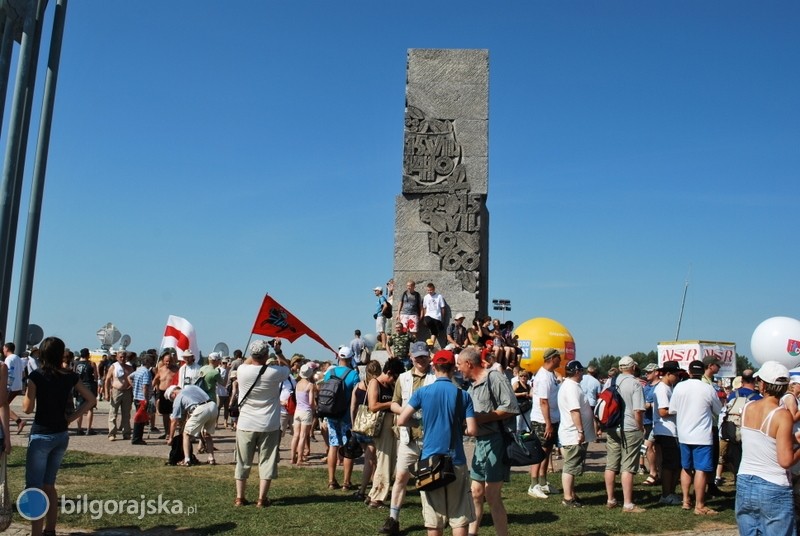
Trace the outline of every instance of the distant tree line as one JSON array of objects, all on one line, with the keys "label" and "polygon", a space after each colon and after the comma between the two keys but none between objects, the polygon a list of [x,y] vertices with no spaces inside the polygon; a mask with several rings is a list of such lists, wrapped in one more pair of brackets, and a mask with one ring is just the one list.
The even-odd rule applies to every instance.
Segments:
[{"label": "distant tree line", "polygon": [[[602,355],[601,357],[590,360],[587,366],[596,366],[600,377],[607,377],[609,368],[617,367],[618,363],[622,356],[606,355]],[[647,353],[639,352],[629,354],[636,362],[641,371],[650,363],[658,364],[658,353],[653,350]],[[736,358],[737,375],[741,375],[742,371],[748,369],[756,370],[756,367],[751,363],[747,357],[737,353]]]}]

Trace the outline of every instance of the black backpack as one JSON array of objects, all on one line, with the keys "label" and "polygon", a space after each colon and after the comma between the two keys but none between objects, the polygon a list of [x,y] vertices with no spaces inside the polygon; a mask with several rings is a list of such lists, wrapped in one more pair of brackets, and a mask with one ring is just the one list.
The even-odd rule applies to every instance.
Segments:
[{"label": "black backpack", "polygon": [[342,417],[348,409],[349,405],[347,398],[347,392],[344,380],[354,371],[350,370],[342,377],[338,377],[333,369],[329,378],[321,383],[317,396],[317,413],[319,417],[328,417],[338,419]]}]

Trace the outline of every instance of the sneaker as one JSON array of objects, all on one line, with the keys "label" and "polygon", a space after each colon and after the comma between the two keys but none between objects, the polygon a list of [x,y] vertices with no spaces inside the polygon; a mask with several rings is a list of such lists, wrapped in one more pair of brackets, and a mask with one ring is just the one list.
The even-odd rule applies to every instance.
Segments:
[{"label": "sneaker", "polygon": [[582,508],[583,504],[579,502],[576,498],[574,498],[570,500],[562,500],[562,505],[566,507],[577,508]]},{"label": "sneaker", "polygon": [[541,488],[544,493],[549,495],[562,493],[560,492],[563,490],[561,490],[555,486],[552,487],[547,484],[543,485],[545,486],[541,486]]},{"label": "sneaker", "polygon": [[542,486],[535,484],[537,485],[530,486],[527,492],[529,496],[536,498],[543,499],[547,499],[548,495],[543,491]]},{"label": "sneaker", "polygon": [[671,494],[666,496],[659,499],[659,504],[664,505],[681,505],[683,501],[681,497],[675,494]]},{"label": "sneaker", "polygon": [[399,526],[399,521],[394,519],[390,517],[387,517],[386,521],[379,531],[379,533],[384,534],[395,536],[399,535],[400,531]]}]

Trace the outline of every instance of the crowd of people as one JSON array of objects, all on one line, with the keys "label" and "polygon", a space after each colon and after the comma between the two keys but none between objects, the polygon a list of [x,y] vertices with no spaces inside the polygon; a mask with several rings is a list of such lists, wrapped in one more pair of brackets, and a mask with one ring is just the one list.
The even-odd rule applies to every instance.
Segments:
[{"label": "crowd of people", "polygon": [[[454,535],[478,535],[487,502],[495,534],[508,534],[502,488],[511,474],[503,454],[513,433],[532,432],[545,452],[541,463],[531,466],[528,496],[541,501],[559,494],[564,508],[583,508],[575,482],[583,475],[589,444],[605,440],[605,507],[633,515],[647,510],[634,502],[634,475],[647,475],[641,486],[660,486],[659,504],[711,517],[717,513],[705,503],[709,495],[718,493],[727,468],[736,480],[736,516],[742,534],[792,534],[795,529],[793,483],[800,455],[797,446],[799,380],[777,362],[766,362],[757,373],[748,370],[726,391],[714,379],[720,363],[713,357],[691,362],[685,371],[675,361],[643,366],[624,355],[605,379],[575,359],[562,366],[563,354],[555,348],[546,349],[535,375],[521,368],[512,324],[479,318],[467,329],[461,313],[443,331],[448,343],[417,339],[418,317],[401,306],[394,315],[396,331],[387,337],[387,361],[374,361],[358,329],[351,344],[340,346],[334,365],[283,355],[280,340],[254,340],[245,356],[239,349],[231,357],[212,353],[202,366],[191,351],[151,350],[138,354],[121,350],[95,364],[86,348],[75,357],[59,339],[50,337],[23,359],[16,355],[13,343],[6,343],[0,377],[9,387],[0,400],[4,452],[9,452],[12,424],[20,434],[29,423],[8,407],[14,397],[22,396],[22,411],[36,414],[31,424],[25,486],[40,488],[56,506],[55,479],[68,444],[69,424],[76,423],[76,435],[94,435],[101,431],[92,420],[97,399],[109,401],[107,438],[145,445],[144,430],[166,442],[180,467],[200,463],[193,453],[207,454],[206,464],[216,464],[214,436],[218,425],[235,431],[234,506],[270,507],[270,484],[278,475],[281,437],[288,431],[293,433],[288,457],[293,466],[307,466],[315,431],[326,442],[327,489],[352,492],[353,498],[388,514],[378,533],[400,534],[400,516],[409,482],[419,465],[445,455],[452,466],[452,481],[441,488],[421,491],[423,523],[430,535],[441,534],[449,525]],[[623,402],[620,423],[603,430],[594,416],[606,390],[616,391]],[[44,519],[33,522],[33,534],[54,534],[57,510],[52,507]],[[260,478],[255,502],[247,498],[247,482],[255,460]],[[563,458],[559,488],[549,480],[553,458]],[[355,459],[363,457],[363,472],[354,473]],[[471,441],[473,455],[468,461],[463,442]]]}]

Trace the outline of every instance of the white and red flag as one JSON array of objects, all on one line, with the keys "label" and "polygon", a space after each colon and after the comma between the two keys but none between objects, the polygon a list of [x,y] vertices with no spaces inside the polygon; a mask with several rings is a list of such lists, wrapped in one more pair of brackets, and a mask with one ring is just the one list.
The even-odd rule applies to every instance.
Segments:
[{"label": "white and red flag", "polygon": [[179,359],[182,352],[188,349],[195,355],[198,362],[200,357],[199,349],[196,338],[195,330],[191,323],[185,319],[171,314],[168,319],[161,345],[161,349],[171,347],[177,349]]}]

